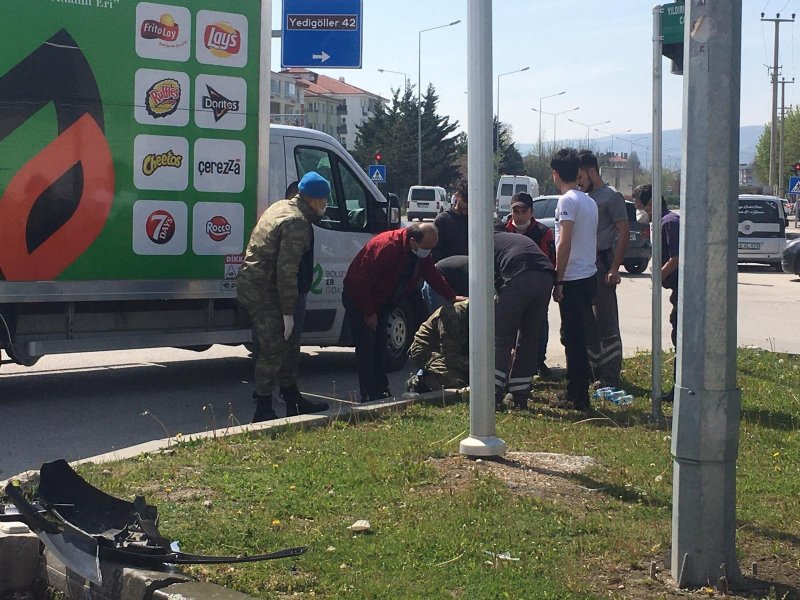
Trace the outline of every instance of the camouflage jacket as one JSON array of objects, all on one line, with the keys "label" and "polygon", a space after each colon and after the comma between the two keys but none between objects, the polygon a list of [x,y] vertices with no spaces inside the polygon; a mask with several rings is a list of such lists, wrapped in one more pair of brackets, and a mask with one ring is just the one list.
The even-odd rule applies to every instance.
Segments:
[{"label": "camouflage jacket", "polygon": [[301,196],[288,200],[282,200],[271,205],[261,216],[251,235],[237,281],[238,300],[245,308],[268,307],[278,310],[284,315],[292,315],[298,294],[298,272],[305,255],[310,251],[313,264],[313,231],[311,221],[317,215]]},{"label": "camouflage jacket", "polygon": [[447,303],[437,310],[419,327],[409,351],[411,357],[415,364],[427,364],[434,353],[442,356],[448,369],[463,373],[469,373],[469,301],[465,300],[451,304]]}]

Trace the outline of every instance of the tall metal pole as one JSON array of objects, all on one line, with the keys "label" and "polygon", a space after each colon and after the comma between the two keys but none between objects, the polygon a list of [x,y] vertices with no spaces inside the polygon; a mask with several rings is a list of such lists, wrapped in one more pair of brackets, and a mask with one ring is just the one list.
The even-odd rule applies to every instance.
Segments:
[{"label": "tall metal pole", "polygon": [[540,158],[542,155],[542,121],[541,116],[542,112],[542,100],[562,95],[566,93],[566,91],[562,91],[557,93],[545,96],[539,98],[539,123],[538,146],[538,154]]},{"label": "tall metal pole", "polygon": [[736,526],[736,478],[741,396],[736,386],[737,294],[738,163],[740,108],[742,0],[707,0],[686,2],[687,29],[684,45],[684,138],[679,288],[691,292],[680,295],[678,310],[679,331],[677,377],[672,433],[673,479],[671,570],[679,586],[701,587],[723,579],[734,586],[741,577],[735,548]]},{"label": "tall metal pole", "polygon": [[785,165],[784,148],[784,121],[786,105],[785,104],[785,85],[788,84],[794,83],[794,78],[790,81],[784,78],[779,82],[781,85],[781,106],[780,119],[779,142],[779,157],[778,172],[779,194],[781,198],[785,197],[786,188],[784,184]]},{"label": "tall metal pole", "polygon": [[779,54],[779,42],[780,24],[784,22],[794,22],[795,15],[791,14],[791,19],[780,19],[780,13],[776,14],[776,18],[772,19],[764,18],[764,13],[761,13],[761,22],[773,22],[775,29],[773,55],[772,80],[772,100],[770,150],[769,185],[772,191],[773,195],[777,195],[777,138],[777,118]]},{"label": "tall metal pole", "polygon": [[[499,158],[500,148],[500,82],[502,76],[513,74],[526,71],[531,67],[527,66],[526,67],[497,75],[497,116],[496,139],[496,145],[495,147]],[[497,162],[498,177],[499,175],[499,159]]]},{"label": "tall metal pole", "polygon": [[653,7],[653,79],[652,102],[653,109],[652,132],[652,231],[651,235],[652,245],[652,298],[651,313],[652,361],[651,390],[652,418],[655,423],[663,423],[664,419],[661,410],[662,376],[662,297],[661,256],[662,250],[661,233],[662,195],[662,177],[663,161],[662,157],[663,125],[662,121],[663,99],[662,43],[661,20],[663,9],[661,5]]},{"label": "tall metal pole", "polygon": [[[494,393],[494,354],[493,249],[493,204],[476,201],[470,209],[468,224],[469,244],[470,328],[470,436],[460,442],[460,453],[470,456],[499,456],[505,453],[506,443],[496,436]],[[468,0],[468,57],[468,177],[469,197],[477,199],[493,198],[492,104],[492,3],[485,0]]]}]

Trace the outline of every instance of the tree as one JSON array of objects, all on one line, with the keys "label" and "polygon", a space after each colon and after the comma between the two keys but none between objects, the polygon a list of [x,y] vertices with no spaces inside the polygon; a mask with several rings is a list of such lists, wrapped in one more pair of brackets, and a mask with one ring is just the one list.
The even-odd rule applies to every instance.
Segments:
[{"label": "tree", "polygon": [[[794,174],[793,164],[800,162],[800,109],[792,108],[787,111],[784,120],[784,164],[778,167],[778,187],[785,187],[788,182],[788,177]],[[754,163],[757,179],[769,183],[770,148],[771,126],[767,123],[757,143]]]},{"label": "tree", "polygon": [[525,168],[521,154],[512,140],[512,130],[509,124],[500,122],[499,150],[497,144],[498,139],[497,134],[498,121],[495,116],[493,123],[493,143],[495,167],[498,175],[506,174],[511,175],[525,175]]},{"label": "tree", "polygon": [[[387,189],[396,192],[401,198],[405,196],[408,188],[417,184],[418,150],[418,109],[413,86],[408,86],[404,91],[394,90],[389,106],[382,106],[367,120],[362,123],[358,130],[353,155],[364,170],[373,161],[377,151],[382,154],[382,163],[387,166]],[[421,123],[422,127],[422,184],[453,187],[462,175],[458,167],[463,139],[454,133],[458,126],[457,122],[450,123],[449,117],[439,115],[436,111],[439,99],[431,84],[422,99]]]}]

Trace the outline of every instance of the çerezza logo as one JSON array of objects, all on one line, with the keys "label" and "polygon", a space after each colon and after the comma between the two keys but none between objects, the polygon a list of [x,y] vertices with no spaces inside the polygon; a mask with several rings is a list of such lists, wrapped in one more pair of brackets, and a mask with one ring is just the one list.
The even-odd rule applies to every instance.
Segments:
[{"label": "\u00e7erezza logo", "polygon": [[172,150],[160,154],[152,153],[145,155],[142,162],[142,171],[146,176],[150,176],[161,167],[167,167],[180,168],[183,163],[183,156],[179,154],[175,154]]},{"label": "\u00e7erezza logo", "polygon": [[166,117],[176,112],[178,108],[181,97],[181,88],[180,84],[177,80],[170,78],[166,78],[155,83],[146,91],[145,105],[147,112],[155,118]]},{"label": "\u00e7erezza logo", "polygon": [[201,175],[233,175],[237,176],[241,174],[241,159],[237,158],[218,161],[199,161],[197,164],[197,172]]},{"label": "\u00e7erezza logo", "polygon": [[206,26],[204,34],[204,44],[215,57],[222,58],[227,58],[233,55],[238,54],[241,48],[241,35],[239,31],[230,24],[226,22],[219,21]]},{"label": "\u00e7erezza logo", "polygon": [[145,39],[158,39],[168,42],[174,42],[178,39],[179,33],[179,26],[175,21],[173,15],[166,13],[160,16],[159,21],[148,19],[143,21],[140,30],[141,37]]},{"label": "\u00e7erezza logo", "polygon": [[236,100],[231,100],[227,98],[208,85],[206,85],[208,96],[204,95],[202,98],[202,106],[204,110],[212,110],[216,123],[228,113],[232,111],[239,111],[240,105],[240,101]]},{"label": "\u00e7erezza logo", "polygon": [[157,244],[167,244],[173,237],[176,230],[176,224],[173,216],[165,210],[156,210],[148,216],[145,225],[147,235],[150,240]]},{"label": "\u00e7erezza logo", "polygon": [[231,225],[225,217],[218,215],[208,220],[206,224],[206,234],[214,241],[219,242],[224,240],[231,234],[232,230]]}]

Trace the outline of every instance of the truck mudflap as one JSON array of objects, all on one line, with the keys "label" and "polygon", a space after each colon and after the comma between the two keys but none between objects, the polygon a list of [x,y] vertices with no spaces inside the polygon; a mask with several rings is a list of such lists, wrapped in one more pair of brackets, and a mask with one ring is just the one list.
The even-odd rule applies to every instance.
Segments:
[{"label": "truck mudflap", "polygon": [[181,552],[157,531],[158,515],[156,507],[146,504],[142,496],[130,502],[111,496],[89,484],[74,471],[64,459],[42,464],[38,492],[39,506],[30,503],[12,482],[5,487],[5,493],[20,513],[18,520],[29,526],[49,549],[68,567],[88,581],[102,584],[101,562],[105,560],[152,568],[172,564],[210,564],[251,562],[299,556],[306,551],[306,547],[295,547],[264,554],[227,556],[201,555]]}]

